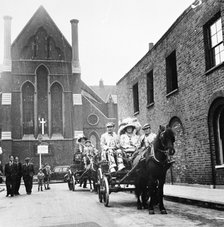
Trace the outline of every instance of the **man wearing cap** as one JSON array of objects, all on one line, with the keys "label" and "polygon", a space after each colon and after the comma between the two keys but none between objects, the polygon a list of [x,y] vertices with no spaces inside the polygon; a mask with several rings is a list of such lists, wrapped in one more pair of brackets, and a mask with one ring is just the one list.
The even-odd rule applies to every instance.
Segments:
[{"label": "man wearing cap", "polygon": [[22,167],[22,173],[25,186],[26,190],[26,192],[29,196],[32,192],[33,180],[34,171],[34,167],[32,163],[31,164],[30,159],[28,156],[26,159],[25,157],[25,162]]},{"label": "man wearing cap", "polygon": [[22,165],[20,161],[19,163],[19,158],[17,157],[15,157],[14,162],[16,175],[15,176],[15,193],[13,194],[17,195],[21,194],[19,192],[21,182],[22,172]]},{"label": "man wearing cap", "polygon": [[141,136],[141,147],[149,148],[147,147],[151,146],[152,143],[156,137],[156,134],[151,132],[151,127],[149,123],[147,123],[143,126],[142,130],[144,131],[144,135]]},{"label": "man wearing cap", "polygon": [[[114,131],[114,123],[112,122],[110,122],[106,124],[106,126],[107,132],[101,135],[100,146],[101,144],[101,156],[102,160],[107,160],[107,156],[108,158],[109,164],[109,168],[111,173],[116,171],[116,167],[118,168],[118,172],[119,171],[125,168],[124,164],[123,163],[122,153],[120,149],[119,148],[119,141],[117,135]],[[116,155],[117,163],[116,165],[115,157]]]},{"label": "man wearing cap", "polygon": [[151,132],[151,127],[149,123],[146,123],[142,128],[142,129],[144,132],[145,133],[141,136],[140,141],[140,146],[139,150],[134,153],[132,159],[133,161],[137,156],[139,154],[140,154],[145,151],[148,147],[152,145],[153,142],[156,137],[156,134]]}]

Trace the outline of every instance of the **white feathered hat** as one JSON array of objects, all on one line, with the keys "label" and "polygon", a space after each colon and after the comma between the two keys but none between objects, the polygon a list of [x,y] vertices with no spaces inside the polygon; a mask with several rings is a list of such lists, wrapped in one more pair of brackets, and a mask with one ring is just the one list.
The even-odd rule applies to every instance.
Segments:
[{"label": "white feathered hat", "polygon": [[118,135],[122,135],[121,134],[125,133],[126,128],[130,126],[134,128],[136,130],[136,134],[140,131],[141,127],[141,125],[137,119],[138,118],[133,118],[127,117],[129,118],[124,119],[120,125],[119,126]]}]

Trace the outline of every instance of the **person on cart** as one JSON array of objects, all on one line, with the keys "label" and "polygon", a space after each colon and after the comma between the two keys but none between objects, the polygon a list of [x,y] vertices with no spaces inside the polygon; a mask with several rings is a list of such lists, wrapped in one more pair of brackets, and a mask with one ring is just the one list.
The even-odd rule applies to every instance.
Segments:
[{"label": "person on cart", "polygon": [[119,148],[119,140],[117,135],[114,131],[114,126],[115,126],[113,122],[110,122],[106,124],[106,128],[107,130],[103,135],[102,133],[100,142],[101,148],[101,160],[108,160],[109,162],[109,169],[111,173],[116,172],[117,169],[119,171],[125,168],[125,167],[123,163],[122,151]]},{"label": "person on cart", "polygon": [[[73,161],[73,163],[78,165],[83,168],[84,168],[83,162],[84,164],[85,160],[84,162],[85,153],[84,148],[85,150],[85,142],[89,139],[84,135],[82,135],[78,137],[77,141],[77,145],[76,150],[74,154]],[[87,179],[84,179],[84,180],[80,182],[80,188],[82,185],[83,182],[83,188],[86,188],[87,183]]]},{"label": "person on cart", "polygon": [[96,155],[98,155],[98,151],[94,146],[90,140],[86,140],[84,150],[84,155],[83,160],[84,158],[85,169],[92,168],[94,171],[94,160]]},{"label": "person on cart", "polygon": [[77,162],[76,161],[77,154],[82,154],[84,153],[85,143],[87,141],[87,137],[84,136],[84,135],[80,135],[82,136],[78,137],[77,142],[77,144],[73,159],[73,163]]},{"label": "person on cart", "polygon": [[136,122],[130,120],[129,122],[125,122],[125,121],[120,125],[118,133],[120,137],[120,146],[122,150],[126,161],[128,166],[131,164],[132,155],[140,148],[140,135],[138,134],[139,130],[137,125]]},{"label": "person on cart", "polygon": [[134,165],[137,164],[144,154],[146,150],[150,147],[152,147],[152,144],[157,135],[151,131],[151,125],[148,123],[146,123],[142,128],[142,129],[144,133],[140,138],[140,145],[139,149],[135,151],[132,157],[132,160]]}]

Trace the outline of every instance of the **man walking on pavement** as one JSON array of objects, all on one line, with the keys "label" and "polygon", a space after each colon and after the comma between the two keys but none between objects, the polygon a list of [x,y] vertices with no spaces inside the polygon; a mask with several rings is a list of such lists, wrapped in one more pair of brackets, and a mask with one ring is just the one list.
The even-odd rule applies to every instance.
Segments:
[{"label": "man walking on pavement", "polygon": [[[0,160],[0,184],[3,183],[3,177],[2,179],[3,175],[3,166]],[[0,192],[4,191],[5,189],[0,187]]]},{"label": "man walking on pavement", "polygon": [[14,194],[16,195],[20,195],[19,190],[21,182],[22,172],[22,165],[19,161],[19,158],[17,157],[15,157],[14,166],[15,164],[15,175],[16,173],[15,178],[15,192]]},{"label": "man walking on pavement", "polygon": [[9,161],[5,166],[6,185],[7,191],[6,197],[8,197],[10,194],[12,198],[14,196],[15,184],[15,169],[13,161],[14,161],[14,158],[11,154],[9,157]]},{"label": "man walking on pavement", "polygon": [[26,159],[25,157],[25,162],[22,167],[22,173],[25,186],[27,194],[30,195],[32,193],[33,179],[34,171],[34,167],[32,163],[30,163],[30,159],[28,156]]}]

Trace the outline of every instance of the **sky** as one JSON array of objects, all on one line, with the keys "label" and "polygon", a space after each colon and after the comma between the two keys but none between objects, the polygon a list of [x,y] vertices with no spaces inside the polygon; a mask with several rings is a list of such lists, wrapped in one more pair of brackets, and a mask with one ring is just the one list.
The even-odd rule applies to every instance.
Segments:
[{"label": "sky", "polygon": [[79,19],[78,31],[79,39],[79,56],[81,68],[81,79],[88,85],[97,85],[101,78],[105,85],[114,85],[148,52],[148,43],[156,43],[175,21],[195,0],[105,0],[11,0],[0,0],[0,64],[3,64],[4,46],[4,25],[3,16],[8,15],[12,17],[12,43],[39,7],[43,6],[70,44],[71,44],[71,28],[70,19]]}]

